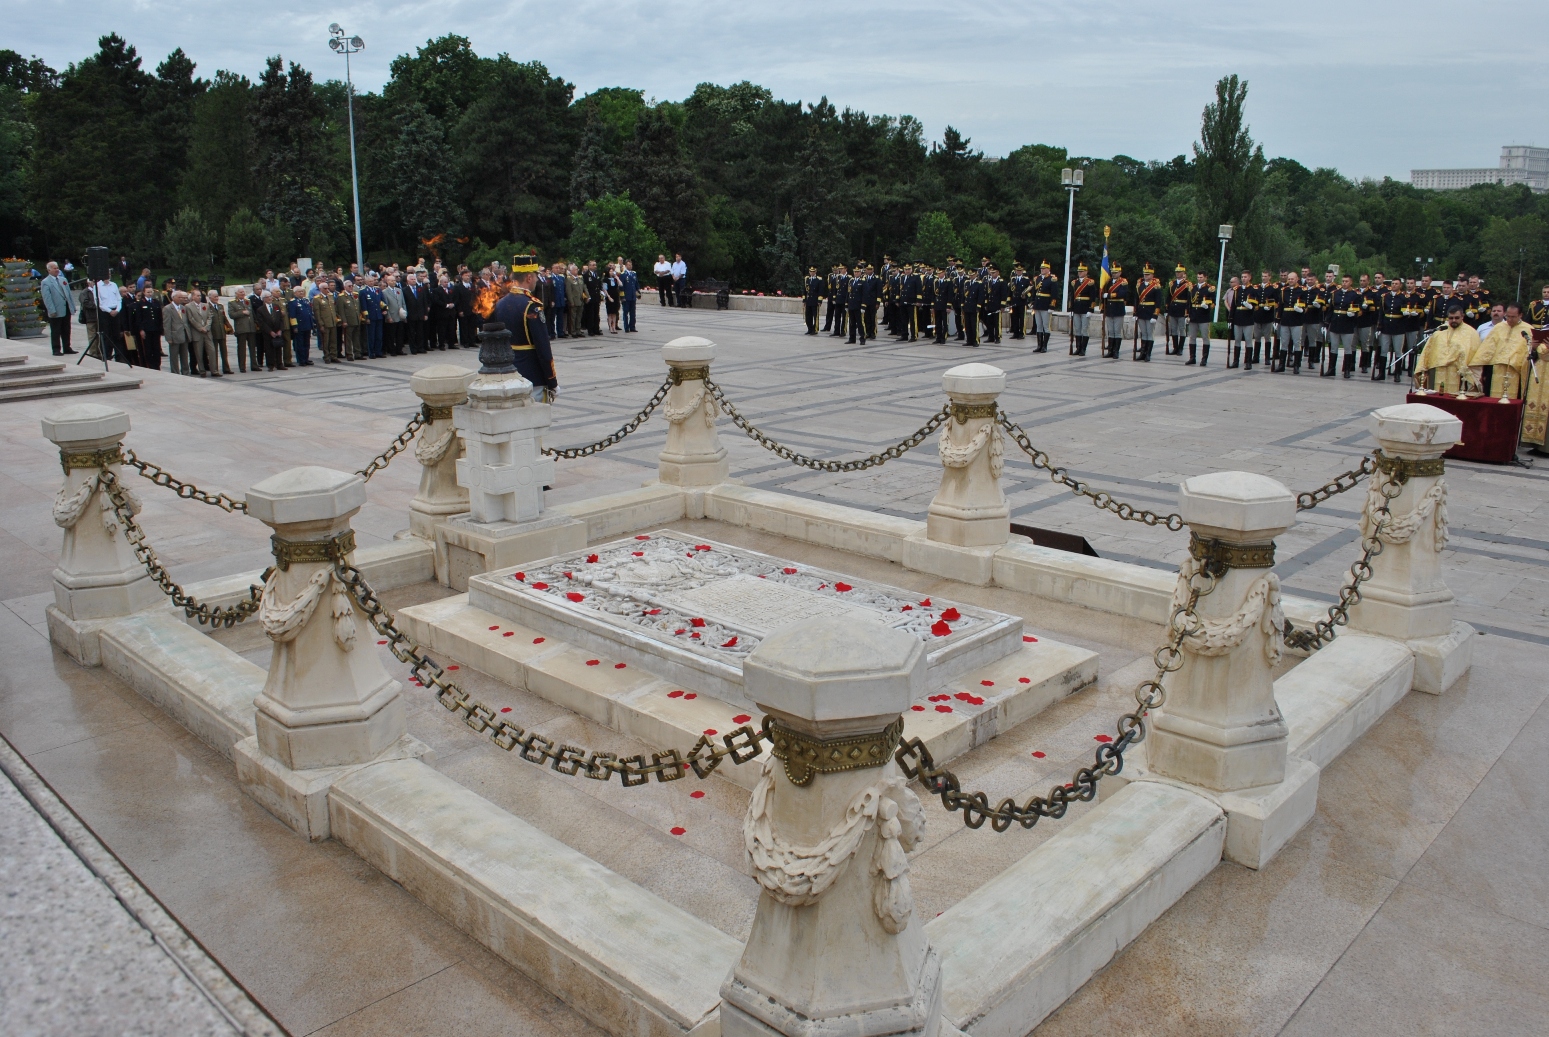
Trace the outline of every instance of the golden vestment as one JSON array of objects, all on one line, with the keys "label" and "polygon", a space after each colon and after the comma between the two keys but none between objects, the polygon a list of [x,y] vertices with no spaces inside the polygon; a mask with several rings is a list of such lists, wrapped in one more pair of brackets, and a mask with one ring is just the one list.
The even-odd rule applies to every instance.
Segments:
[{"label": "golden vestment", "polygon": [[1417,370],[1428,376],[1426,387],[1434,391],[1456,395],[1470,379],[1468,371],[1469,359],[1480,344],[1477,332],[1465,323],[1456,328],[1443,327],[1430,337],[1417,363]]},{"label": "golden vestment", "polygon": [[1488,335],[1470,355],[1468,363],[1478,381],[1482,384],[1485,367],[1493,368],[1489,393],[1494,398],[1522,398],[1528,373],[1528,354],[1531,343],[1531,327],[1521,322],[1512,327],[1503,321],[1493,327]]}]

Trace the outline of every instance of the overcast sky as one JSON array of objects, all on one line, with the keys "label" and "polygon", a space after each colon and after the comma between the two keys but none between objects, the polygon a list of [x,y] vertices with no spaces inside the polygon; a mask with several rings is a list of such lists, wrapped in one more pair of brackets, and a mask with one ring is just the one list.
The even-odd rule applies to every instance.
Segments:
[{"label": "overcast sky", "polygon": [[1280,4],[1197,2],[1160,4],[1047,2],[984,4],[900,0],[874,5],[798,0],[752,5],[736,1],[527,0],[365,0],[351,4],[243,4],[206,0],[0,0],[1,44],[60,68],[93,52],[98,35],[116,30],[138,48],[149,68],[180,45],[207,77],[220,67],[256,76],[266,55],[281,53],[324,78],[342,78],[343,60],[326,49],[327,25],[336,19],[368,44],[351,66],[360,89],[380,89],[392,58],[446,32],[467,36],[479,54],[540,60],[583,93],[601,86],[632,86],[657,99],[682,99],[700,82],[755,81],[785,100],[815,101],[824,94],[838,107],[919,117],[933,139],[951,123],[987,153],[998,156],[1026,143],[1062,144],[1076,154],[1162,159],[1188,151],[1217,78],[1235,72],[1249,79],[1248,123],[1269,156],[1290,156],[1309,166],[1334,166],[1349,176],[1407,179],[1410,168],[1496,165],[1504,143],[1549,144],[1549,1],[1511,0],[1465,3],[1302,0]]}]

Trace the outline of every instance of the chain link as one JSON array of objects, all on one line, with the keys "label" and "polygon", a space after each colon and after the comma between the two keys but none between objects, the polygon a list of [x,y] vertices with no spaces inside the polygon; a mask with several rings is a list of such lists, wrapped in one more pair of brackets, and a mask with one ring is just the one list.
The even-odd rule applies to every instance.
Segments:
[{"label": "chain link", "polygon": [[236,512],[247,513],[247,505],[245,501],[235,499],[222,492],[210,493],[175,477],[157,465],[139,460],[131,449],[124,448],[122,452],[122,463],[136,469],[143,476],[159,486],[172,489],[180,498],[193,500],[220,508],[229,513]]},{"label": "chain link", "polygon": [[394,457],[405,449],[415,436],[430,420],[426,406],[422,405],[421,411],[413,416],[406,425],[404,429],[383,452],[374,457],[365,467],[357,472],[366,482],[377,472],[386,468]]},{"label": "chain link", "polygon": [[[1341,589],[1338,602],[1327,610],[1328,619],[1317,621],[1310,630],[1297,630],[1290,620],[1286,620],[1283,636],[1285,644],[1294,649],[1314,651],[1335,640],[1337,628],[1348,624],[1350,608],[1363,599],[1359,587],[1373,576],[1371,561],[1384,550],[1379,536],[1391,516],[1391,503],[1402,491],[1408,476],[1400,471],[1379,484],[1379,491],[1383,499],[1377,511],[1370,535],[1363,540],[1363,556],[1350,566],[1350,579]],[[1372,479],[1382,478],[1381,473],[1373,472]]]},{"label": "chain link", "polygon": [[[146,540],[134,517],[133,508],[124,489],[113,472],[103,467],[96,477],[99,489],[106,495],[123,529],[125,538],[153,581],[171,598],[173,604],[199,623],[228,628],[245,620],[258,611],[262,585],[249,585],[248,598],[228,607],[214,606],[202,603],[187,594],[170,576]],[[263,578],[267,580],[268,570]]]},{"label": "chain link", "polygon": [[1091,801],[1096,795],[1097,784],[1103,777],[1121,772],[1126,749],[1145,740],[1147,715],[1165,703],[1164,676],[1183,666],[1182,641],[1201,630],[1202,624],[1195,610],[1200,599],[1212,592],[1223,569],[1208,563],[1190,579],[1187,601],[1174,607],[1168,622],[1170,637],[1152,653],[1157,673],[1139,684],[1134,691],[1137,707],[1117,720],[1117,738],[1098,746],[1092,765],[1079,768],[1069,783],[1053,787],[1045,796],[1035,796],[1022,805],[1008,797],[992,808],[984,791],[963,792],[958,778],[949,768],[937,768],[920,738],[907,739],[898,749],[895,758],[907,778],[919,778],[929,794],[938,795],[947,811],[961,812],[966,826],[977,830],[987,819],[995,832],[1004,832],[1016,823],[1029,830],[1043,817],[1061,819],[1071,803]]},{"label": "chain link", "polygon": [[1051,479],[1068,487],[1074,493],[1089,498],[1096,507],[1110,512],[1125,520],[1142,522],[1149,526],[1161,525],[1171,531],[1180,531],[1185,523],[1180,514],[1174,513],[1163,515],[1116,500],[1107,491],[1095,491],[1085,482],[1071,476],[1066,468],[1054,465],[1048,454],[1034,447],[1025,431],[1002,413],[997,416],[998,423],[1030,458],[1035,468],[1041,468],[1049,472]]},{"label": "chain link", "polygon": [[676,749],[651,752],[651,763],[645,762],[644,754],[622,758],[611,752],[599,752],[553,741],[535,731],[528,731],[501,718],[496,710],[474,699],[446,675],[444,668],[428,657],[420,647],[398,629],[391,614],[382,605],[358,568],[344,561],[343,552],[335,552],[332,570],[398,660],[410,665],[412,674],[436,695],[436,701],[498,747],[516,753],[525,761],[548,766],[560,774],[607,781],[617,774],[625,788],[647,784],[653,775],[660,782],[678,780],[690,767],[700,779],[706,778],[729,756],[734,764],[746,763],[758,755],[761,742],[770,741],[770,718],[765,717],[761,729],[744,725],[722,736],[717,746],[708,735],[702,735],[686,755]]},{"label": "chain link", "polygon": [[1315,490],[1299,493],[1297,497],[1297,511],[1309,510],[1337,495],[1348,491],[1359,485],[1362,478],[1369,475],[1375,470],[1373,458],[1369,455],[1363,458],[1359,467],[1340,474],[1334,480]]},{"label": "chain link", "polygon": [[665,398],[673,383],[672,377],[668,376],[650,400],[633,418],[607,437],[587,445],[568,448],[543,448],[542,454],[563,459],[575,459],[592,455],[620,442],[644,423]]},{"label": "chain link", "polygon": [[735,425],[759,444],[782,458],[802,467],[833,473],[860,471],[883,464],[887,461],[897,459],[910,450],[918,446],[951,417],[950,405],[945,405],[911,436],[880,452],[864,458],[842,461],[826,461],[799,454],[769,437],[741,415],[717,384],[706,377],[704,384],[722,410],[729,415]]}]

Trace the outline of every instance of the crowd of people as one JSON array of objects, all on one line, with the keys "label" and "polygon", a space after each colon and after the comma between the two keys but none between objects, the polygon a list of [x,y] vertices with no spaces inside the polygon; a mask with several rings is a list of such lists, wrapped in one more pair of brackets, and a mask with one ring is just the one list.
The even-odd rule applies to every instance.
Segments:
[{"label": "crowd of people", "polygon": [[[274,270],[226,295],[196,281],[184,286],[170,276],[157,285],[148,267],[134,277],[125,259],[114,265],[105,279],[74,280],[75,267],[49,262],[39,281],[54,355],[73,354],[72,325],[83,326],[92,355],[101,357],[102,342],[110,359],[133,365],[195,377],[219,377],[236,372],[278,371],[298,367],[359,361],[476,346],[479,324],[491,316],[499,299],[518,285],[509,267],[495,261],[476,271],[461,263],[454,269],[422,257],[413,265],[382,264],[362,273],[358,266],[302,269],[296,264],[277,276]],[[537,269],[529,294],[542,306],[546,335],[553,340],[635,332],[640,283],[632,260],[620,257],[610,263],[558,261]],[[689,305],[687,270],[680,254],[672,264],[658,256],[658,266],[667,269],[662,305]]]}]

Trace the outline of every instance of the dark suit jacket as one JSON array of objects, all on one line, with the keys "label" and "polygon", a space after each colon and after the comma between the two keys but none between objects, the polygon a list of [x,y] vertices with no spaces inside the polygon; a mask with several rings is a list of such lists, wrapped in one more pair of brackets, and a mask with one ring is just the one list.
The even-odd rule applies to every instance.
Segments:
[{"label": "dark suit jacket", "polygon": [[457,316],[462,317],[471,316],[474,312],[473,308],[476,285],[471,283],[466,285],[460,279],[451,287],[451,295],[456,308]]},{"label": "dark suit jacket", "polygon": [[284,325],[285,317],[279,310],[261,300],[250,302],[255,327],[259,333],[272,335],[280,333]]},{"label": "dark suit jacket", "polygon": [[403,291],[407,320],[411,322],[421,320],[427,315],[430,304],[430,291],[427,286],[416,284],[412,286],[404,286]]},{"label": "dark suit jacket", "polygon": [[429,300],[431,319],[436,322],[454,321],[456,314],[456,304],[452,289],[438,285],[430,289]]},{"label": "dark suit jacket", "polygon": [[602,277],[598,272],[589,270],[582,275],[583,283],[589,295],[588,303],[593,304],[600,302],[602,297]]}]

